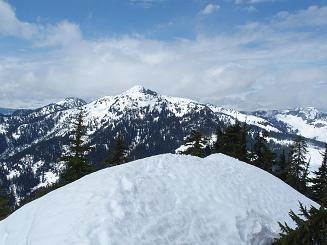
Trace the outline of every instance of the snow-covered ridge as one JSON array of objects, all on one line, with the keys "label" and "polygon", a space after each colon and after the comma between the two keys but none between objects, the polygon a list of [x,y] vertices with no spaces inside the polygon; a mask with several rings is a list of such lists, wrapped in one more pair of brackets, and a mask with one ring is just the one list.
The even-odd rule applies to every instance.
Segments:
[{"label": "snow-covered ridge", "polygon": [[[180,118],[186,115],[205,109],[210,110],[213,114],[219,114],[223,122],[233,123],[236,119],[242,122],[246,122],[249,124],[257,126],[269,131],[281,132],[266,120],[252,115],[242,113],[235,110],[222,108],[217,106],[201,103],[194,100],[176,97],[161,95],[154,91],[145,88],[139,85],[138,85],[116,96],[107,96],[91,102],[83,107],[88,115],[87,120],[91,121],[92,125],[104,120],[104,118],[115,119],[120,119],[123,115],[121,112],[134,109],[145,109],[144,113],[155,111],[159,112],[164,108],[171,112],[175,116]],[[144,116],[140,112],[140,119]]]},{"label": "snow-covered ridge", "polygon": [[[194,129],[200,129],[209,136],[218,127],[225,127],[237,121],[245,122],[251,126],[252,134],[258,127],[268,131],[273,143],[285,146],[287,142],[291,142],[294,134],[300,134],[313,140],[310,143],[312,165],[315,169],[322,161],[319,159],[323,144],[317,140],[324,141],[327,133],[326,127],[327,121],[326,115],[310,108],[310,112],[304,113],[304,109],[281,111],[274,111],[247,113],[221,107],[200,103],[193,100],[162,95],[139,85],[134,87],[118,95],[104,97],[87,103],[77,98],[71,98],[33,110],[21,110],[7,116],[0,116],[0,164],[6,167],[1,176],[8,176],[4,181],[12,180],[13,173],[23,172],[26,166],[31,166],[35,171],[37,179],[44,182],[35,185],[40,186],[46,182],[38,176],[41,170],[57,175],[60,168],[59,158],[68,148],[68,135],[71,130],[72,122],[82,108],[85,114],[85,123],[88,127],[88,143],[98,151],[92,156],[99,157],[91,160],[97,163],[104,159],[104,151],[108,151],[113,145],[115,136],[120,132],[124,132],[127,138],[125,143],[129,146],[130,156],[138,158],[171,152],[183,145],[185,137]],[[44,163],[40,168],[39,162]],[[310,118],[303,120],[304,116]]]},{"label": "snow-covered ridge", "polygon": [[[283,132],[299,134],[305,137],[322,141],[327,143],[327,115],[320,112],[316,109],[312,107],[304,108],[299,108],[292,110],[270,111],[247,113],[214,105],[201,103],[193,100],[162,95],[138,85],[116,96],[106,96],[89,103],[77,98],[68,98],[62,101],[48,105],[39,109],[34,113],[34,117],[42,116],[54,113],[64,110],[68,110],[66,114],[76,114],[79,108],[83,108],[87,116],[87,122],[91,125],[97,125],[96,128],[101,128],[101,122],[116,121],[125,115],[121,112],[133,110],[147,109],[139,114],[140,118],[144,117],[144,113],[148,113],[152,111],[161,111],[163,107],[168,110],[177,117],[181,117],[206,108],[212,111],[212,113],[218,114],[222,121],[232,123],[236,120],[252,125],[256,126],[271,132],[281,133]],[[67,119],[73,116],[63,115]],[[279,124],[283,124],[282,128]]]},{"label": "snow-covered ridge", "polygon": [[212,155],[204,159],[190,156],[166,154],[147,158],[94,173],[55,191],[21,208],[0,223],[0,245],[20,245],[24,244],[43,245],[65,245],[80,244],[89,245],[128,244],[132,245],[173,244],[216,244],[227,245],[234,244],[243,245],[250,244],[254,245],[265,244],[272,240],[279,232],[278,221],[292,223],[288,215],[289,210],[298,210],[298,200],[306,206],[317,205],[275,177],[255,167],[221,154]]},{"label": "snow-covered ridge", "polygon": [[240,112],[233,109],[230,109],[213,105],[209,105],[209,106],[214,112],[218,113],[222,113],[226,115],[230,116],[236,120],[241,121],[239,122],[244,122],[250,125],[254,125],[258,127],[262,128],[270,132],[270,131],[277,132],[281,132],[280,130],[275,127],[271,123],[264,119],[253,115]]},{"label": "snow-covered ridge", "polygon": [[61,101],[54,103],[57,105],[63,106],[64,107],[68,109],[76,107],[85,105],[87,103],[83,100],[78,98],[73,97],[69,97]]},{"label": "snow-covered ridge", "polygon": [[[37,137],[30,143],[20,147],[16,147],[6,153],[8,155],[24,150],[32,144],[37,144],[43,140],[56,136],[62,136],[68,133],[71,121],[82,108],[86,114],[85,122],[89,127],[89,135],[93,134],[98,130],[109,125],[114,125],[118,123],[122,120],[132,116],[140,120],[144,119],[147,115],[157,113],[159,118],[160,113],[164,110],[177,118],[183,119],[185,116],[197,113],[210,112],[215,115],[217,119],[225,124],[229,124],[233,123],[237,120],[275,133],[285,133],[298,134],[311,139],[327,142],[327,115],[319,112],[314,108],[288,110],[278,111],[270,111],[246,113],[213,105],[200,103],[193,100],[162,95],[138,85],[116,96],[107,96],[88,103],[78,98],[68,98],[62,101],[48,105],[30,112],[23,113],[26,119],[21,120],[21,114],[15,117],[20,121],[16,129],[8,137],[13,139],[19,141],[24,134],[28,134],[31,127],[28,121],[34,121],[38,118],[45,118],[45,120],[55,119],[57,122],[45,130],[40,130],[36,135]],[[0,119],[0,134],[6,135],[10,127],[10,120],[6,117],[2,123]],[[34,127],[40,127],[39,123]]]}]

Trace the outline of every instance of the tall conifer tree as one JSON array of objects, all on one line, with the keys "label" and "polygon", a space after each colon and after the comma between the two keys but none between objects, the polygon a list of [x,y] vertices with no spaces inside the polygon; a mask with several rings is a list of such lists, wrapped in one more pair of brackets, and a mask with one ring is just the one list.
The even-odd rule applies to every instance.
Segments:
[{"label": "tall conifer tree", "polygon": [[84,117],[82,109],[77,116],[73,126],[72,137],[70,146],[69,153],[61,158],[65,163],[65,168],[61,176],[61,181],[65,184],[69,183],[78,179],[92,172],[93,168],[87,161],[86,157],[90,149],[85,143],[86,130],[86,126],[84,124]]},{"label": "tall conifer tree", "polygon": [[277,161],[278,166],[277,173],[278,177],[282,179],[284,181],[286,181],[287,171],[286,173],[287,163],[286,158],[285,149],[283,149],[281,154],[280,154],[278,162]]},{"label": "tall conifer tree", "polygon": [[294,141],[294,142],[290,149],[289,161],[287,169],[287,182],[292,186],[298,190],[303,193],[306,191],[308,178],[308,172],[307,170],[308,166],[307,155],[308,151],[307,148],[307,144],[305,140],[302,136],[298,136]]},{"label": "tall conifer tree", "polygon": [[311,181],[312,182],[311,191],[312,189],[313,198],[317,201],[321,203],[324,199],[327,199],[327,144],[325,144],[325,152],[321,155],[323,155],[323,160],[321,165],[318,170],[319,171],[314,172],[314,176]]}]

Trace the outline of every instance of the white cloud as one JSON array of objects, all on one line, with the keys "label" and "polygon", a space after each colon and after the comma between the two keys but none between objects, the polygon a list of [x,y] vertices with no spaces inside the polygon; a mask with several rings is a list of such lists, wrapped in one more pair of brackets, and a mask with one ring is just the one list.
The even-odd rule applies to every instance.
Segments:
[{"label": "white cloud", "polygon": [[327,26],[327,6],[311,6],[304,10],[301,10],[294,12],[296,13],[291,13],[284,11],[278,13],[275,18],[275,21],[279,26],[284,27],[308,27],[323,26]]},{"label": "white cloud", "polygon": [[243,31],[234,36],[221,36],[213,38],[199,38],[195,40],[180,40],[173,42],[156,41],[138,37],[129,37],[96,41],[84,41],[53,52],[41,58],[0,58],[0,79],[2,83],[2,87],[0,103],[4,106],[7,100],[14,103],[21,102],[21,107],[27,101],[40,104],[46,101],[53,100],[68,96],[78,96],[86,98],[94,98],[118,93],[132,86],[136,83],[141,83],[145,86],[166,94],[202,99],[207,102],[232,105],[242,109],[256,109],[264,107],[281,107],[305,105],[313,105],[327,109],[325,98],[327,86],[316,87],[327,80],[327,70],[322,66],[313,64],[327,59],[327,45],[320,45],[325,39],[310,38],[289,33],[262,32]]},{"label": "white cloud", "polygon": [[0,0],[0,35],[13,36],[17,36],[25,38],[31,38],[36,31],[37,31],[37,27],[33,24],[28,23],[19,21],[16,16],[14,9],[5,1],[4,0]]},{"label": "white cloud", "polygon": [[47,47],[62,45],[60,46],[65,46],[73,44],[77,44],[75,43],[82,41],[82,34],[78,25],[75,24],[65,20],[60,22],[55,25],[51,25],[44,28],[41,36],[41,32],[39,36],[39,37],[35,43],[35,46],[40,47]]},{"label": "white cloud", "polygon": [[0,0],[0,35],[7,36],[15,36],[30,40],[35,47],[65,46],[82,40],[82,35],[80,31],[79,26],[66,20],[60,22],[55,24],[48,25],[44,25],[24,22],[19,20],[16,16],[14,9],[4,0]]},{"label": "white cloud", "polygon": [[208,4],[208,6],[207,4],[201,12],[202,14],[207,15],[211,14],[216,11],[220,8],[220,6],[216,4]]}]

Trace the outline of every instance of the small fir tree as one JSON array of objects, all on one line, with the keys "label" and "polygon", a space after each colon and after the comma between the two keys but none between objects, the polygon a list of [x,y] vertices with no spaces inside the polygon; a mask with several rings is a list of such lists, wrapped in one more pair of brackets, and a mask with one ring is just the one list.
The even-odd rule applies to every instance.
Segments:
[{"label": "small fir tree", "polygon": [[325,152],[321,155],[323,155],[323,160],[321,165],[318,170],[319,171],[314,172],[314,176],[311,180],[312,184],[311,189],[313,197],[314,200],[321,203],[323,200],[327,198],[327,144],[325,144]]},{"label": "small fir tree", "polygon": [[125,145],[125,141],[123,136],[120,132],[116,138],[116,141],[112,152],[110,156],[109,157],[109,166],[113,166],[122,164],[126,162],[127,160],[127,149]]},{"label": "small fir tree", "polygon": [[295,223],[297,227],[293,229],[288,226],[287,223],[282,224],[278,223],[281,229],[280,238],[273,243],[276,245],[301,245],[299,244],[308,245],[327,245],[327,214],[326,203],[324,202],[319,209],[311,207],[309,211],[300,203],[300,215],[295,214],[291,209],[289,214],[292,219]]},{"label": "small fir tree", "polygon": [[61,158],[65,163],[65,168],[61,175],[61,181],[66,184],[76,180],[92,172],[93,168],[87,161],[86,155],[90,151],[90,147],[86,146],[85,143],[86,127],[84,124],[84,119],[83,111],[80,111],[74,123],[72,134],[73,136],[71,141],[69,153]]},{"label": "small fir tree", "polygon": [[196,156],[201,157],[205,157],[204,144],[203,137],[202,133],[198,130],[194,130],[190,133],[192,134],[187,138],[186,143],[187,146],[189,146],[188,148],[183,154]]}]

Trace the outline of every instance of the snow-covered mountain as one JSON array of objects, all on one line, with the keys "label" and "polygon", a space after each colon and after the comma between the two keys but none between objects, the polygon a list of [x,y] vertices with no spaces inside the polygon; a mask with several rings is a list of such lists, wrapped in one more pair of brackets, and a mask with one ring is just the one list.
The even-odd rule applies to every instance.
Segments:
[{"label": "snow-covered mountain", "polygon": [[288,215],[290,209],[298,211],[298,200],[308,207],[316,204],[277,178],[258,168],[221,154],[212,155],[204,159],[190,156],[166,154],[147,158],[100,171],[89,175],[24,206],[0,223],[0,245],[20,245],[24,244],[43,245],[71,245],[75,244],[92,245],[123,245],[183,244],[258,245],[270,243],[279,233],[278,221],[294,225]]},{"label": "snow-covered mountain", "polygon": [[114,138],[119,132],[123,132],[129,148],[130,160],[137,159],[159,154],[173,152],[184,143],[185,137],[194,129],[201,129],[205,134],[210,136],[217,127],[224,127],[233,123],[237,120],[247,122],[251,127],[252,133],[258,129],[264,129],[268,131],[272,146],[276,149],[282,145],[290,144],[295,132],[307,137],[310,142],[310,155],[313,165],[321,163],[319,151],[323,145],[324,137],[327,133],[327,122],[326,115],[320,112],[305,113],[301,111],[278,111],[246,113],[211,105],[200,103],[192,100],[161,95],[155,92],[140,86],[136,86],[118,96],[107,96],[89,103],[77,98],[71,98],[33,110],[17,110],[11,115],[0,115],[0,163],[2,167],[0,171],[0,180],[7,186],[12,185],[18,196],[24,196],[33,189],[52,182],[56,180],[61,166],[59,159],[63,152],[67,150],[72,122],[81,108],[85,113],[85,122],[88,126],[89,144],[94,146],[95,151],[91,152],[89,161],[98,166],[102,165],[114,143]]},{"label": "snow-covered mountain", "polygon": [[301,135],[307,138],[313,139],[324,142],[327,142],[327,114],[319,111],[313,107],[309,107],[307,108],[297,108],[293,110],[285,110],[279,111],[275,110],[269,111],[261,111],[253,112],[253,115],[257,116],[264,119],[268,121],[280,129],[280,130]]}]

